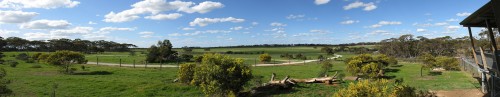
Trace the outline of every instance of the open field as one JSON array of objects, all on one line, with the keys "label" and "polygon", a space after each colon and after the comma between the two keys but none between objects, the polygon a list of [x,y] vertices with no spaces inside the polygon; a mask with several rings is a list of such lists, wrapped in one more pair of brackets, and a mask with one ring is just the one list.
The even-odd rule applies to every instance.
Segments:
[{"label": "open field", "polygon": [[[252,54],[227,54],[232,57],[245,59],[244,60],[246,64],[255,64],[259,62],[258,57],[260,54],[255,53],[262,52],[267,53],[271,55],[273,59],[273,62],[278,63],[282,63],[290,61],[293,62],[302,61],[304,60],[294,59],[289,60],[285,58],[280,58],[280,55],[287,53],[295,55],[300,53],[307,56],[308,60],[313,59],[317,59],[318,55],[323,55],[329,57],[320,51],[321,47],[317,47],[316,49],[312,47],[251,47],[247,48],[213,48],[208,51],[204,51],[204,49],[195,49],[191,52],[185,52],[181,49],[173,49],[182,54],[183,53],[190,54],[195,56],[204,54],[205,53],[223,53],[228,51],[237,52],[241,52],[254,53]],[[129,52],[106,52],[102,54],[87,54],[85,58],[91,62],[97,62],[97,57],[99,58],[99,62],[112,63],[119,63],[122,58],[122,63],[129,64],[133,64],[134,59],[137,64],[144,64],[145,57],[147,52],[145,49],[134,49],[136,56],[131,56]],[[165,63],[168,64],[173,64],[177,65],[177,63]],[[158,63],[154,63],[155,65],[160,64]],[[347,55],[343,57],[348,57]],[[343,53],[337,53],[342,54]]]},{"label": "open field", "polygon": [[[9,86],[14,92],[16,96],[48,96],[54,91],[53,84],[57,83],[56,95],[65,97],[72,96],[132,96],[136,97],[153,96],[165,96],[169,97],[188,96],[203,96],[202,91],[193,86],[185,85],[171,82],[176,78],[178,68],[165,68],[161,69],[155,68],[146,68],[113,67],[105,66],[85,65],[86,69],[82,70],[80,65],[73,65],[73,67],[78,69],[75,75],[66,75],[58,72],[59,68],[51,65],[41,64],[42,68],[29,68],[33,65],[39,63],[26,63],[19,61],[20,63],[15,69],[6,65],[0,65],[0,67],[5,68],[8,74],[6,78],[13,81]],[[401,67],[390,67],[393,72],[387,72],[387,76],[394,76],[392,79],[404,78],[405,83],[418,89],[444,90],[467,89],[473,89],[479,86],[478,81],[466,74],[460,71],[446,71],[439,75],[431,75],[427,71],[424,77],[420,77],[420,64],[414,63],[400,62]],[[278,80],[288,75],[294,78],[306,78],[317,77],[322,65],[312,62],[305,65],[280,66],[262,67],[253,67],[253,74],[255,77],[262,76],[263,83],[269,80],[271,73],[276,73]],[[269,95],[283,97],[301,97],[305,96],[312,97],[320,97],[329,96],[339,89],[346,86],[348,82],[335,86],[329,86],[321,84],[299,84],[300,86],[295,88],[291,91],[285,92],[277,92]],[[328,73],[332,74],[336,71],[345,74],[346,65],[341,61],[333,61],[333,70]],[[308,56],[320,55],[319,49],[307,48],[303,48],[295,48],[304,50],[289,51],[298,53],[307,51],[313,53],[302,53]],[[280,53],[286,52],[286,49],[280,48],[270,48],[270,50],[265,50],[275,57],[279,57]],[[266,49],[264,48],[236,48],[232,51],[256,51]],[[6,52],[6,60],[15,60],[11,56],[20,52]],[[125,55],[129,53],[122,53],[112,52],[104,54],[111,55]],[[255,56],[235,55],[230,55],[233,57],[245,57],[250,58]],[[353,54],[344,52],[340,54],[350,58]],[[225,51],[230,49],[224,48],[219,49],[213,49],[210,51]],[[194,54],[202,54],[204,51],[195,50]],[[246,88],[251,87],[254,82],[250,81]],[[87,54],[87,58],[92,57]]]}]

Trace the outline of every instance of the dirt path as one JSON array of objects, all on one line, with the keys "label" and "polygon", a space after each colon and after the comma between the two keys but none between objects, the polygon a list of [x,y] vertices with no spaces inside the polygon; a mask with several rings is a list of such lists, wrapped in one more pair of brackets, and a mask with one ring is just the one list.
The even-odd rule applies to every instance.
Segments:
[{"label": "dirt path", "polygon": [[[294,62],[289,62],[277,64],[255,64],[251,66],[277,66],[294,65],[298,65],[311,62],[320,61],[318,60],[304,60],[306,61]],[[161,65],[163,66],[157,65],[147,65],[147,67],[157,68],[162,67],[162,68],[165,67],[179,67],[176,65]],[[120,65],[121,64],[111,63],[107,63],[99,62],[99,65],[114,66],[120,66]],[[121,66],[124,67],[134,67],[134,65],[132,64],[122,64]],[[143,64],[136,64],[135,67],[145,67],[145,65]],[[87,62],[87,64],[95,65],[98,63],[94,62]],[[337,57],[330,57],[332,58],[328,58],[328,59],[332,59]]]},{"label": "dirt path", "polygon": [[485,95],[478,89],[462,89],[460,90],[451,90],[445,91],[443,90],[435,91],[438,97],[482,97]]}]

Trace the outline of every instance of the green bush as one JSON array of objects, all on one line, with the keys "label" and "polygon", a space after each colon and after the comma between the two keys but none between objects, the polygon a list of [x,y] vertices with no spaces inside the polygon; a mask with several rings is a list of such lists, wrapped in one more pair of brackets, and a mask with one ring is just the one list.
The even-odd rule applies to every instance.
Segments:
[{"label": "green bush", "polygon": [[332,69],[333,65],[328,61],[326,61],[322,62],[322,64],[321,69],[318,75],[319,77],[323,77],[325,75]]},{"label": "green bush", "polygon": [[17,55],[16,58],[16,59],[25,61],[29,59],[29,56],[25,53],[21,53]]},{"label": "green bush", "polygon": [[373,80],[375,81],[366,80],[360,81],[356,83],[350,83],[348,87],[346,88],[341,89],[334,94],[334,97],[416,97],[418,96],[416,92],[415,91],[416,89],[412,87],[406,86],[408,85],[396,84],[391,83],[387,80],[383,79],[379,80]]},{"label": "green bush", "polygon": [[242,90],[245,84],[252,79],[251,69],[248,65],[244,65],[242,59],[237,59],[231,58],[227,55],[215,54],[204,54],[202,62],[199,67],[196,68],[193,79],[192,84],[199,86],[204,93],[208,96],[227,96],[231,94],[238,93]]},{"label": "green bush", "polygon": [[[62,67],[60,68],[65,69],[65,73],[67,73],[71,74],[73,71],[74,70],[70,69],[70,65],[75,64],[82,64],[86,62],[85,57],[82,53],[71,51],[64,50],[62,51],[57,51],[53,53],[51,53],[48,57],[44,59],[44,62],[57,66]],[[61,71],[63,71],[62,69]]]},{"label": "green bush", "polygon": [[443,68],[447,70],[460,70],[459,64],[458,60],[452,57],[440,56],[438,57],[436,57],[436,63],[434,63],[438,65],[438,66]]},{"label": "green bush", "polygon": [[265,54],[261,54],[259,57],[260,62],[271,62],[272,57],[268,54],[267,53]]},{"label": "green bush", "polygon": [[15,68],[19,63],[17,61],[11,60],[7,60],[6,65],[10,65],[8,66],[13,67]]},{"label": "green bush", "polygon": [[345,62],[347,65],[347,66],[346,70],[353,75],[356,75],[360,73],[364,76],[371,78],[375,78],[383,76],[383,72],[384,68],[388,66],[391,63],[396,63],[394,62],[390,62],[390,58],[385,55],[381,54],[376,55],[366,54],[363,54],[349,58],[346,59]]},{"label": "green bush", "polygon": [[178,72],[179,82],[189,84],[193,79],[194,73],[196,68],[196,64],[191,63],[187,63],[185,64],[181,64],[180,66],[180,70]]}]

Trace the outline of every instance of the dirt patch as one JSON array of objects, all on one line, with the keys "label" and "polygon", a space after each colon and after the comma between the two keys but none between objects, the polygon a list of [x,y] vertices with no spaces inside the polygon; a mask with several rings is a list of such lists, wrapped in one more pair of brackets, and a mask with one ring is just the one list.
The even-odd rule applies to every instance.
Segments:
[{"label": "dirt patch", "polygon": [[347,76],[343,78],[345,79],[343,80],[347,80],[354,81],[358,78],[355,76]]},{"label": "dirt patch", "polygon": [[462,89],[460,90],[449,90],[445,91],[443,90],[435,91],[438,97],[482,97],[485,95],[478,89]]}]

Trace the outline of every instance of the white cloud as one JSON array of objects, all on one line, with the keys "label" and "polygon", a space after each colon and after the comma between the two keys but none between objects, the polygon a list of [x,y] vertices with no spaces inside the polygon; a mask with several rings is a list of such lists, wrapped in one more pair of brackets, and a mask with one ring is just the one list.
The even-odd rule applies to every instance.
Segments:
[{"label": "white cloud", "polygon": [[370,35],[394,35],[388,31],[382,30],[376,30],[374,31],[373,31],[367,34]]},{"label": "white cloud", "polygon": [[90,34],[93,30],[95,28],[91,27],[77,27],[70,29],[58,30],[54,30],[50,31],[50,34],[56,36],[67,37],[75,35]]},{"label": "white cloud", "polygon": [[458,13],[455,15],[462,17],[468,16],[472,14],[473,13],[463,12],[462,13]]},{"label": "white cloud", "polygon": [[306,16],[302,14],[303,15],[298,15],[290,14],[290,15],[285,18],[288,19],[298,19],[303,18]]},{"label": "white cloud", "polygon": [[270,25],[272,26],[281,27],[287,26],[287,24],[276,22],[272,22]]},{"label": "white cloud", "polygon": [[88,24],[93,25],[97,24],[97,23],[90,21],[89,20]]},{"label": "white cloud", "polygon": [[356,8],[364,7],[363,10],[368,11],[370,11],[376,9],[377,7],[373,2],[367,3],[365,3],[358,1],[351,3],[343,7],[345,9],[343,10],[348,10]]},{"label": "white cloud", "polygon": [[244,28],[241,26],[236,26],[238,27],[233,27],[229,29],[231,30],[240,30]]},{"label": "white cloud", "polygon": [[341,24],[350,24],[359,23],[361,21],[357,20],[348,20],[346,21],[342,21]]},{"label": "white cloud", "polygon": [[170,14],[160,14],[148,16],[144,17],[147,19],[156,20],[174,20],[184,15],[177,13],[172,13]]},{"label": "white cloud", "polygon": [[173,34],[168,34],[168,36],[183,36],[181,34],[177,33],[171,33]]},{"label": "white cloud", "polygon": [[44,20],[39,20],[33,21],[26,23],[22,24],[21,27],[21,28],[28,29],[64,29],[71,25],[71,23],[70,23],[65,20],[50,20],[42,19]]},{"label": "white cloud", "polygon": [[19,33],[19,31],[11,30],[4,30],[0,29],[0,37],[6,38],[6,36],[9,36],[14,33]]},{"label": "white cloud", "polygon": [[207,30],[203,31],[197,31],[190,33],[185,33],[181,35],[188,36],[195,36],[201,34],[210,34],[225,33],[229,33],[232,31],[220,30]]},{"label": "white cloud", "polygon": [[255,26],[259,24],[258,22],[252,22],[252,26]]},{"label": "white cloud", "polygon": [[125,28],[111,27],[103,27],[105,28],[100,28],[99,31],[104,32],[119,31],[133,31],[137,28]]},{"label": "white cloud", "polygon": [[331,33],[330,31],[326,30],[310,30],[311,33],[318,33],[322,34]]},{"label": "white cloud", "polygon": [[193,21],[189,23],[191,27],[192,26],[196,26],[197,25],[203,27],[203,26],[207,26],[208,24],[212,24],[222,22],[231,22],[235,23],[244,22],[245,20],[246,19],[241,19],[232,17],[228,17],[226,18],[197,18]]},{"label": "white cloud", "polygon": [[137,34],[145,35],[149,35],[154,34],[154,32],[146,31],[142,31],[144,32],[140,32]]},{"label": "white cloud", "polygon": [[459,26],[448,26],[447,29],[448,32],[452,32],[456,31],[461,27]]},{"label": "white cloud", "polygon": [[457,19],[451,18],[445,21],[451,22],[455,22],[460,20]]},{"label": "white cloud", "polygon": [[61,7],[72,8],[81,3],[77,1],[67,0],[4,0],[0,2],[0,8],[9,8],[13,9],[32,8],[40,8],[49,9],[53,9]]},{"label": "white cloud", "polygon": [[314,4],[315,3],[317,5],[327,4],[327,3],[331,1],[329,0],[315,0]]},{"label": "white cloud", "polygon": [[22,34],[24,35],[26,39],[31,40],[43,40],[50,39],[61,38],[65,38],[67,37],[59,36],[55,36],[48,33],[34,32],[28,32],[30,33],[26,33]]},{"label": "white cloud", "polygon": [[403,23],[399,21],[381,21],[377,24],[375,24],[368,27],[369,28],[376,28],[381,27],[385,25],[399,25]]},{"label": "white cloud", "polygon": [[424,29],[417,29],[416,32],[426,32],[428,30]]},{"label": "white cloud", "polygon": [[28,22],[34,17],[38,15],[39,14],[35,12],[31,12],[15,11],[1,11],[0,9],[0,23],[21,23]]},{"label": "white cloud", "polygon": [[195,28],[185,27],[186,28],[182,28],[182,30],[188,31],[191,30],[195,30]]},{"label": "white cloud", "polygon": [[206,13],[211,11],[212,10],[220,8],[223,8],[224,6],[223,4],[219,2],[218,2],[207,1],[203,2],[198,5],[194,6],[190,8],[181,8],[177,10],[189,13],[196,13],[194,12],[202,13]]},{"label": "white cloud", "polygon": [[439,22],[441,23],[436,23],[433,25],[437,26],[441,26],[450,25],[446,22]]},{"label": "white cloud", "polygon": [[[154,18],[152,17],[162,12],[169,11],[175,11],[173,10],[189,13],[205,13],[210,12],[210,11],[215,9],[222,8],[224,5],[218,2],[206,1],[203,2],[196,5],[192,2],[176,1],[167,2],[166,0],[144,0],[131,5],[132,8],[127,10],[122,11],[117,13],[113,12],[108,13],[103,21],[108,22],[125,22],[134,20],[140,18],[140,15],[145,14],[152,14],[148,17],[152,19]],[[173,15],[167,17],[171,17],[170,20],[173,17],[180,17],[179,13],[178,15],[173,14]],[[160,15],[157,19],[160,17],[166,17],[165,15]]]}]

